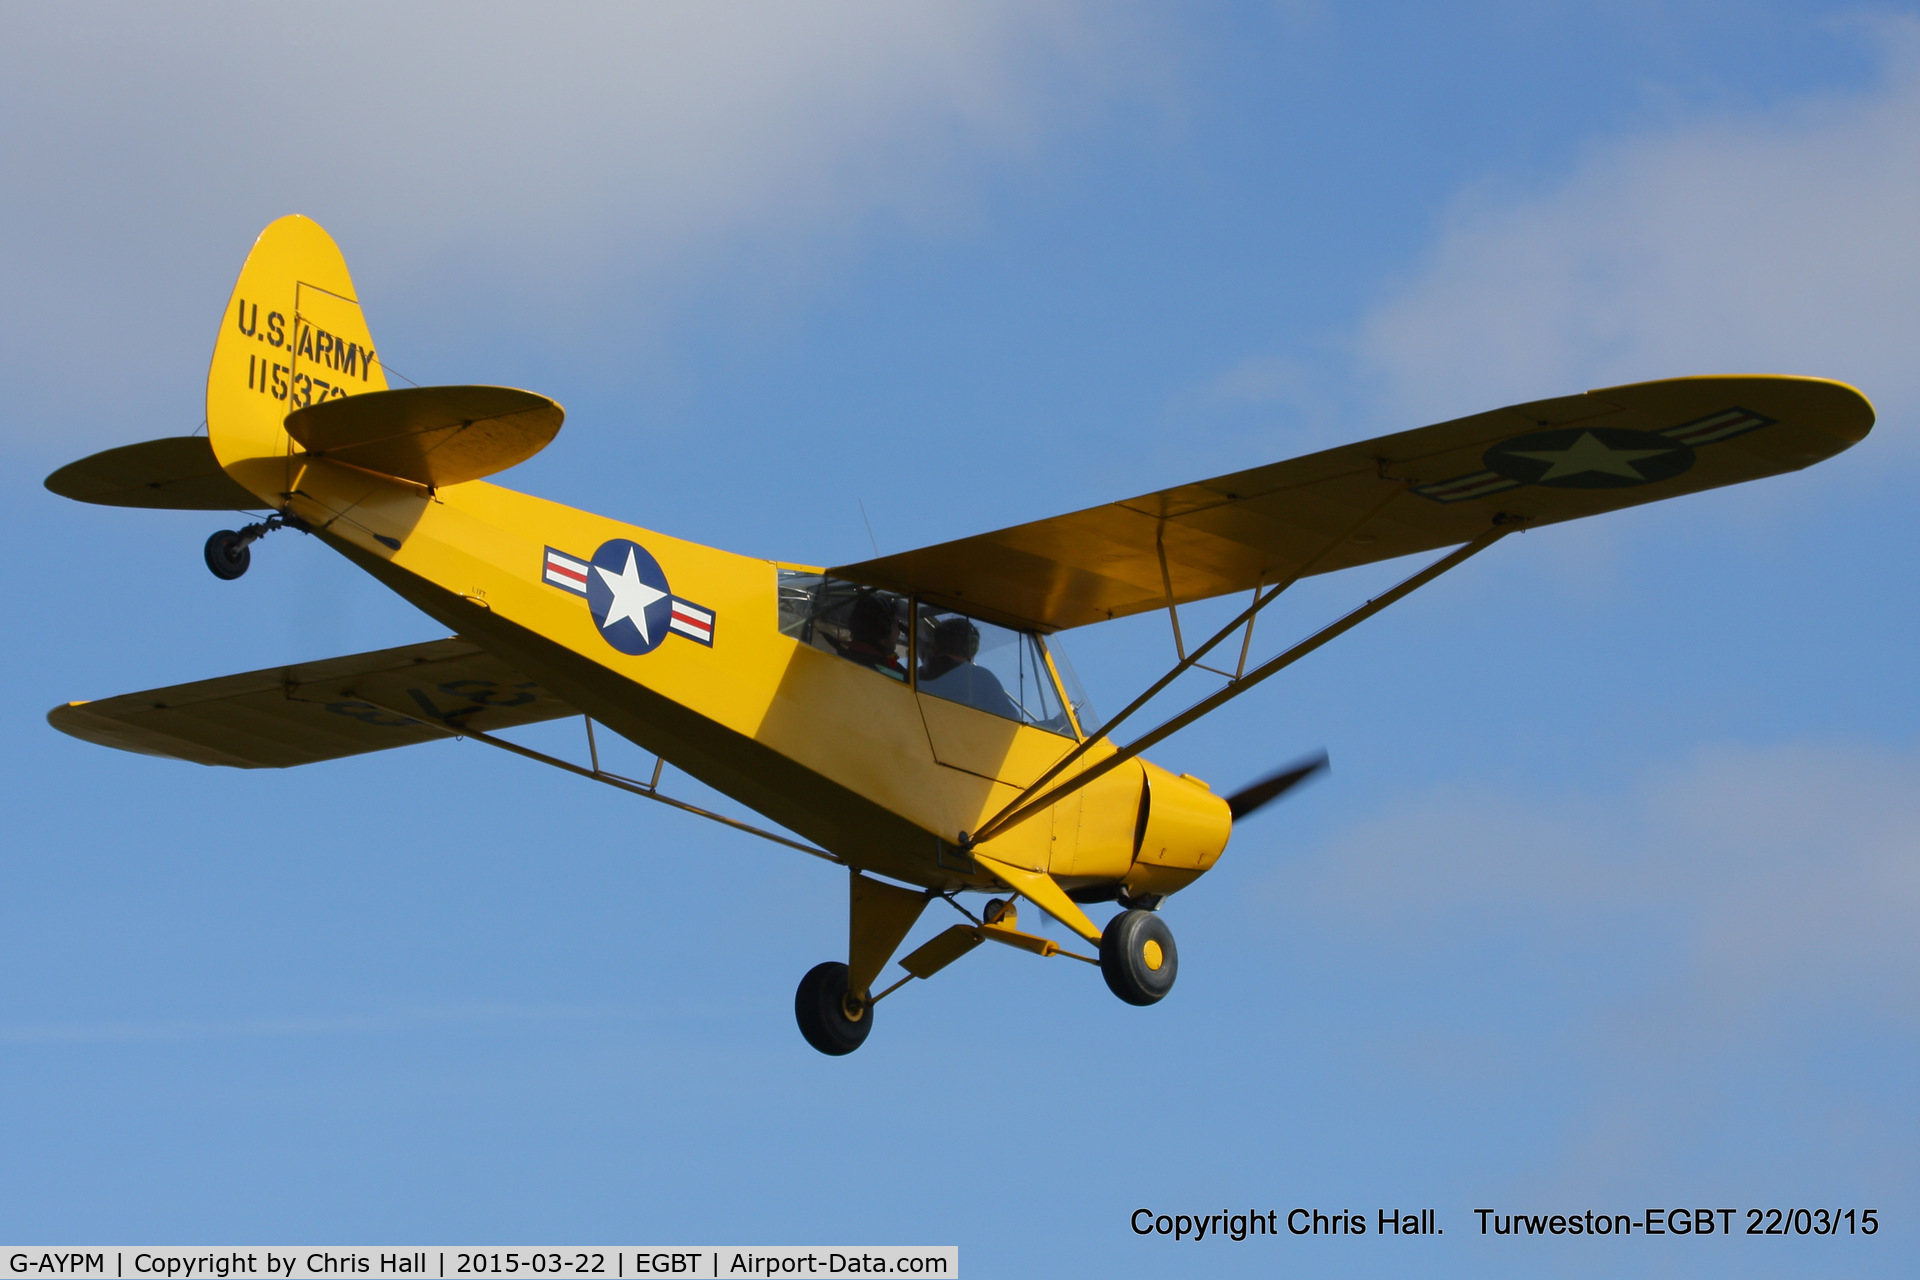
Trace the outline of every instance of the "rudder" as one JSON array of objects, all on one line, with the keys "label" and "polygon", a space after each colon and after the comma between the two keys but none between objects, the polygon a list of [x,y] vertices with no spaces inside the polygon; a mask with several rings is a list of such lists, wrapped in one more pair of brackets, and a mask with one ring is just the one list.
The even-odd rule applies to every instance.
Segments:
[{"label": "rudder", "polygon": [[343,256],[328,233],[316,222],[301,215],[288,215],[264,228],[247,257],[225,312],[209,370],[205,413],[214,453],[228,474],[274,509],[285,508],[293,485],[296,446],[284,429],[284,419],[293,410],[359,393],[386,390],[386,380]]}]

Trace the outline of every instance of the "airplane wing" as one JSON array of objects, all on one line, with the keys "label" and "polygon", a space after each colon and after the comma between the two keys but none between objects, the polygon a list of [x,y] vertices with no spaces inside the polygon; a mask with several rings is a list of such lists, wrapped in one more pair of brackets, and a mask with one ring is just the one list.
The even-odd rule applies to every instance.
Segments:
[{"label": "airplane wing", "polygon": [[54,708],[47,716],[53,727],[83,740],[130,751],[206,764],[250,768],[286,767],[444,738],[446,731],[424,722],[431,719],[490,732],[579,713],[472,643],[457,637],[308,663],[296,664]]},{"label": "airplane wing", "polygon": [[1722,376],[1643,383],[1516,405],[939,545],[833,568],[830,575],[931,600],[996,621],[1050,632],[1167,606],[1215,596],[1466,542],[1501,515],[1543,525],[1803,468],[1864,439],[1875,418],[1871,404],[1853,388],[1828,380],[1778,376]]}]

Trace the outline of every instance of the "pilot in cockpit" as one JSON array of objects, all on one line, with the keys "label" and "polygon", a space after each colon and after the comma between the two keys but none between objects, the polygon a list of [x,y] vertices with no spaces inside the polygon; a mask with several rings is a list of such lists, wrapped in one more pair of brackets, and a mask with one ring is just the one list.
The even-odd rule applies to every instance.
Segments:
[{"label": "pilot in cockpit", "polygon": [[918,686],[921,691],[1010,719],[1020,720],[1019,708],[994,673],[975,661],[980,643],[979,629],[965,616],[949,615],[934,623],[928,639],[928,653],[918,670]]}]

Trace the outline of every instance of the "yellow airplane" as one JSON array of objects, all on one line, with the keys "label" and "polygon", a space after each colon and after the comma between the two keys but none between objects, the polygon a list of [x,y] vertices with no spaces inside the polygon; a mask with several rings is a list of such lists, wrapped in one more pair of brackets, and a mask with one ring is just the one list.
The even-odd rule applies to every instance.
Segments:
[{"label": "yellow airplane", "polygon": [[[1323,766],[1325,757],[1293,766],[1228,796],[1148,762],[1141,753],[1514,531],[1803,468],[1862,440],[1875,418],[1865,397],[1839,382],[1777,375],[1679,378],[1520,404],[905,553],[828,569],[730,553],[515,492],[484,480],[546,447],[563,423],[559,404],[526,391],[485,386],[391,388],[340,251],[318,223],[293,215],[268,225],[251,250],[222,320],[207,382],[206,434],[114,448],[55,471],[46,486],[68,498],[121,506],[266,512],[258,522],[208,539],[206,563],[222,579],[246,572],[253,542],[279,527],[314,535],[450,630],[453,638],[61,706],[48,714],[55,728],[98,744],[210,765],[284,767],[447,737],[471,738],[799,849],[850,869],[849,957],[815,966],[799,984],[795,1014],[806,1040],[825,1054],[848,1054],[867,1038],[878,1002],[913,978],[926,979],[986,941],[1094,963],[1122,1001],[1152,1005],[1173,987],[1178,953],[1158,907],[1217,863],[1234,825]],[[1118,715],[1098,723],[1052,635],[1065,629],[1165,608],[1178,661]],[[1256,617],[1299,578],[1448,547],[1436,561],[1290,648],[1249,664]],[[1225,682],[1181,713],[1121,744],[1113,734],[1180,675],[1198,668]],[[771,820],[797,839],[710,812],[659,790],[667,762]],[[499,736],[516,725],[581,715],[587,763],[565,760]],[[1248,593],[1239,616],[1195,645],[1180,634],[1179,606],[1229,593]],[[905,976],[875,992],[893,954],[936,897],[966,917],[898,961]],[[602,767],[596,724],[658,757],[646,782]],[[1019,898],[1060,922],[1094,949],[1086,955],[1018,927]],[[1122,907],[1102,928],[1081,908],[1104,901]],[[957,897],[966,891],[996,894],[976,916]]]}]

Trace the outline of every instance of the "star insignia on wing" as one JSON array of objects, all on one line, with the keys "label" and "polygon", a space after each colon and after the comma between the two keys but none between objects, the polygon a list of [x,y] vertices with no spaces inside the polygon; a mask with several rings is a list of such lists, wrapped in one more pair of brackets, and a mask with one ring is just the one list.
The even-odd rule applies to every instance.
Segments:
[{"label": "star insignia on wing", "polygon": [[1674,453],[1679,446],[1648,449],[1625,449],[1610,447],[1591,432],[1586,430],[1567,448],[1555,450],[1509,450],[1510,455],[1550,463],[1549,469],[1535,482],[1546,482],[1565,477],[1595,472],[1619,476],[1638,481],[1645,478],[1633,464],[1642,459]]}]

